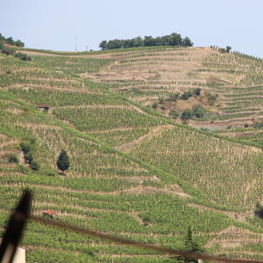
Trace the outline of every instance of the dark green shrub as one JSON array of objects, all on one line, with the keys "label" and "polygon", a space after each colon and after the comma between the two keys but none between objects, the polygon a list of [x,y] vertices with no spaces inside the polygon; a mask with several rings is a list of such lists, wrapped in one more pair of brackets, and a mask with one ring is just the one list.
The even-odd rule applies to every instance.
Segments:
[{"label": "dark green shrub", "polygon": [[25,162],[30,164],[33,160],[33,157],[31,153],[29,152],[24,155]]},{"label": "dark green shrub", "polygon": [[225,49],[228,54],[230,52],[232,48],[230,46],[226,46],[226,49]]},{"label": "dark green shrub", "polygon": [[47,166],[41,166],[40,175],[45,176],[54,176],[58,173],[51,168],[52,167]]},{"label": "dark green shrub", "polygon": [[185,92],[181,95],[180,99],[181,98],[182,100],[186,100],[190,98],[191,96],[192,98],[193,93],[189,91]]},{"label": "dark green shrub", "polygon": [[1,49],[1,51],[3,54],[10,55],[14,55],[15,54],[15,50],[14,49],[3,46]]},{"label": "dark green shrub", "polygon": [[193,92],[195,96],[200,96],[201,94],[201,88],[195,88]]},{"label": "dark green shrub", "polygon": [[207,96],[207,98],[209,105],[213,105],[216,101],[218,96],[217,94],[214,95],[210,93],[208,93]]},{"label": "dark green shrub", "polygon": [[157,109],[158,105],[157,103],[153,103],[152,106],[153,109]]},{"label": "dark green shrub", "polygon": [[181,120],[185,121],[191,119],[193,115],[193,114],[192,110],[188,109],[187,109],[182,113],[181,118]]},{"label": "dark green shrub", "polygon": [[15,43],[15,42],[12,37],[9,37],[5,39],[5,41],[7,44],[14,45]]},{"label": "dark green shrub", "polygon": [[175,102],[180,98],[180,94],[178,93],[171,93],[168,98],[169,101],[171,101]]},{"label": "dark green shrub", "polygon": [[256,205],[255,214],[256,216],[261,218],[262,220],[263,218],[263,206],[258,202]]},{"label": "dark green shrub", "polygon": [[183,39],[183,43],[182,41],[183,46],[193,46],[193,44],[190,38],[188,37],[186,37]]},{"label": "dark green shrub", "polygon": [[193,112],[193,116],[198,117],[196,118],[200,118],[204,117],[205,111],[205,109],[200,105],[193,107],[192,112]]},{"label": "dark green shrub", "polygon": [[17,54],[13,55],[21,60],[26,61],[31,61],[32,60],[31,57],[25,54],[21,53],[15,53]]},{"label": "dark green shrub", "polygon": [[175,110],[171,110],[169,113],[169,114],[172,118],[176,119],[180,116],[179,115]]},{"label": "dark green shrub", "polygon": [[162,96],[160,99],[159,97],[159,103],[162,104],[163,104],[165,100]]},{"label": "dark green shrub", "polygon": [[20,147],[24,154],[25,154],[29,153],[32,149],[31,145],[27,143],[23,142],[20,144]]},{"label": "dark green shrub", "polygon": [[15,45],[19,47],[24,47],[24,43],[22,41],[18,40],[14,42]]},{"label": "dark green shrub", "polygon": [[33,161],[30,163],[30,167],[31,169],[36,171],[40,169],[40,166],[38,162],[37,161]]},{"label": "dark green shrub", "polygon": [[62,173],[70,167],[69,157],[67,153],[65,152],[67,151],[62,150],[59,156],[56,164],[57,164],[58,169],[62,171]]},{"label": "dark green shrub", "polygon": [[10,154],[8,158],[8,162],[11,163],[19,163],[19,159],[16,154]]}]

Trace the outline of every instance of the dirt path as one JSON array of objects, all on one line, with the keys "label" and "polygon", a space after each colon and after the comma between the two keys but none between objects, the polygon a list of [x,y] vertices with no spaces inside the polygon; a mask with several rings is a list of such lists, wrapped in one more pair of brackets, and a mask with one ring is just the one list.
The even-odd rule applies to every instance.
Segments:
[{"label": "dirt path", "polygon": [[259,130],[255,131],[251,131],[235,132],[228,132],[220,133],[220,135],[232,137],[237,138],[235,137],[246,136],[254,136],[252,135],[263,133],[263,130]]},{"label": "dirt path", "polygon": [[23,127],[33,129],[49,129],[58,130],[62,130],[62,128],[58,126],[52,125],[43,124],[39,123],[40,124],[36,123],[22,123],[18,125],[21,127]]},{"label": "dirt path", "polygon": [[89,133],[96,134],[104,134],[118,132],[123,132],[135,130],[137,128],[131,127],[119,127],[121,128],[116,128],[103,130],[93,131]]},{"label": "dirt path", "polygon": [[162,125],[154,127],[148,132],[148,133],[128,143],[122,145],[115,148],[116,149],[120,151],[128,152],[132,150],[135,147],[141,143],[146,139],[150,139],[161,134],[163,132],[170,129],[174,128],[174,126],[172,125]]},{"label": "dirt path", "polygon": [[263,116],[251,116],[249,117],[245,117],[230,119],[218,121],[212,121],[196,122],[192,121],[188,124],[191,126],[197,128],[206,128],[216,130],[221,130],[225,129],[230,126],[241,127],[243,127],[245,123],[246,124],[253,125],[255,120],[259,120],[261,121],[263,120]]},{"label": "dirt path", "polygon": [[[263,234],[261,233],[255,233],[249,230],[244,229],[233,226],[231,226],[217,233],[216,237],[210,241],[205,245],[206,248],[210,248],[216,245],[220,245],[222,247],[228,247],[228,248],[232,247],[236,247],[247,244],[252,243],[256,243],[263,242]],[[227,235],[232,235],[232,238],[231,236],[227,237]]]},{"label": "dirt path", "polygon": [[11,154],[15,154],[18,152],[15,150],[11,150],[1,151],[0,149],[0,157],[6,156],[6,157]]},{"label": "dirt path", "polygon": [[17,164],[7,163],[2,163],[1,165],[0,163],[0,168],[16,168],[17,166]]},{"label": "dirt path", "polygon": [[180,197],[187,198],[191,197],[191,196],[185,193],[178,185],[174,184],[174,185],[167,186],[163,188],[159,188],[148,186],[141,186],[134,187],[120,191],[123,193],[130,194],[148,194],[159,193],[163,193],[180,196]]},{"label": "dirt path", "polygon": [[20,51],[21,53],[32,56],[54,56],[52,57],[57,56],[61,56],[56,54],[51,53],[47,53],[35,51],[24,50],[24,49]]},{"label": "dirt path", "polygon": [[196,204],[190,203],[188,206],[197,208],[200,211],[211,211],[224,214],[231,218],[243,223],[246,223],[246,217],[255,215],[254,214],[254,212],[239,213],[230,211],[226,211],[214,208],[204,206]]},{"label": "dirt path", "polygon": [[[60,207],[59,203],[45,202],[35,201],[34,204],[35,207],[34,212],[35,214],[40,215],[42,214],[42,211],[48,207],[54,208],[55,207],[58,214],[58,215],[65,216],[70,216],[80,218],[85,218],[92,217],[84,213],[87,212],[107,213],[124,214],[129,215],[136,220],[139,224],[144,225],[145,225],[145,223],[139,216],[139,212],[134,212],[119,210],[109,209],[103,208],[85,207],[73,204],[67,204],[67,208],[76,209],[78,209],[80,213],[76,212],[77,213],[67,212],[63,212],[59,211]],[[42,208],[38,205],[42,205],[46,208]],[[78,203],[77,199],[76,198],[76,203]]]},{"label": "dirt path", "polygon": [[[134,194],[146,194],[163,193],[180,196],[180,197],[187,198],[191,196],[185,193],[184,193],[182,189],[176,184],[167,186],[163,188],[159,188],[148,186],[144,186],[140,185],[136,187],[127,188],[127,189],[109,192],[102,192],[91,190],[79,190],[61,186],[54,186],[38,184],[30,183],[31,184],[24,183],[24,185],[27,185],[33,187],[38,187],[40,188],[58,192],[67,193],[78,193],[87,194],[100,195],[104,196],[109,195]],[[21,187],[21,184],[15,183],[10,183],[6,184],[9,185],[13,187]],[[10,173],[4,173],[0,173],[0,177],[2,174],[5,175],[10,175]],[[160,180],[157,178],[153,178],[153,180]]]}]

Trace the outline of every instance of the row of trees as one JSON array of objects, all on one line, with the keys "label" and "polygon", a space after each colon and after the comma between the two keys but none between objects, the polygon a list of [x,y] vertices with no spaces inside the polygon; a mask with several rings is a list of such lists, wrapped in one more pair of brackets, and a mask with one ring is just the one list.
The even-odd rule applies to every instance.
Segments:
[{"label": "row of trees", "polygon": [[128,48],[136,47],[149,46],[193,46],[193,44],[190,38],[188,37],[183,38],[180,34],[176,33],[172,33],[172,34],[154,38],[155,37],[149,36],[145,36],[144,38],[138,37],[130,39],[116,39],[108,41],[105,40],[100,43],[99,47],[103,50],[109,49]]},{"label": "row of trees", "polygon": [[24,47],[24,43],[20,40],[16,40],[16,41],[11,37],[5,38],[7,37],[4,37],[0,32],[0,41],[1,41],[7,44],[16,46],[20,47]]},{"label": "row of trees", "polygon": [[13,48],[6,46],[6,44],[10,44],[18,46],[24,46],[24,43],[19,40],[14,42],[12,38],[4,38],[0,33],[0,53],[7,54],[5,55],[10,55],[20,59],[20,60],[27,61],[31,61],[31,57],[25,54],[18,52]]},{"label": "row of trees", "polygon": [[[36,171],[40,169],[40,164],[35,160],[34,156],[37,149],[37,147],[35,139],[29,139],[31,140],[21,142],[20,144],[20,148],[23,153],[25,163],[29,164],[29,166],[31,169]],[[61,172],[61,174],[65,175],[65,171],[70,168],[70,162],[69,157],[66,151],[62,150],[59,155],[56,163],[57,167]],[[17,156],[10,155],[9,158],[9,162],[12,163],[19,163],[19,160]]]}]

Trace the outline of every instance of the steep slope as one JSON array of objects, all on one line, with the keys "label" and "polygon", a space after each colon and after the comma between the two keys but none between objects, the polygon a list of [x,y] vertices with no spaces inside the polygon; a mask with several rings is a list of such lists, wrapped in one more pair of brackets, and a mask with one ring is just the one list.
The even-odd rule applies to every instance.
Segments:
[{"label": "steep slope", "polygon": [[[109,83],[113,85],[112,89],[121,93],[133,100],[141,103],[145,105],[152,106],[164,114],[168,116],[170,112],[174,110],[180,115],[185,109],[191,108],[196,105],[201,105],[205,108],[207,112],[203,118],[196,118],[189,124],[195,127],[205,128],[216,130],[239,128],[245,128],[244,130],[253,130],[254,125],[262,121],[262,85],[263,61],[259,59],[236,53],[223,53],[214,48],[164,48],[140,49],[128,51],[106,53],[107,57],[114,60],[110,65],[103,68],[97,73],[85,73],[80,76],[88,78],[98,82]],[[173,94],[187,92],[196,89],[201,89],[201,96],[194,96],[187,100],[178,100],[174,102],[168,98]],[[98,54],[98,59],[102,54]]]},{"label": "steep slope", "polygon": [[[34,213],[41,215],[46,208],[57,211],[59,220],[89,227],[95,230],[126,236],[175,248],[183,248],[185,234],[188,226],[193,226],[196,239],[212,251],[216,248],[215,253],[226,253],[225,248],[218,250],[218,244],[225,244],[221,234],[224,233],[228,242],[237,238],[231,234],[231,227],[235,226],[238,233],[244,233],[242,241],[237,248],[226,252],[230,254],[248,250],[262,239],[262,227],[258,221],[248,217],[253,213],[256,202],[262,200],[262,180],[260,175],[261,161],[261,149],[234,143],[179,126],[109,90],[114,87],[85,80],[79,77],[105,70],[118,57],[129,55],[133,58],[138,50],[126,52],[110,52],[94,54],[51,54],[43,52],[29,51],[33,58],[32,62],[22,62],[10,57],[0,56],[1,88],[0,92],[1,104],[1,134],[2,156],[7,156],[0,165],[2,225],[12,204],[22,188],[29,187],[35,191]],[[69,260],[73,262],[113,262],[127,262],[128,258],[132,262],[169,262],[169,258],[132,248],[127,248],[54,230],[31,223],[24,244],[28,249],[29,262],[64,262]],[[24,141],[31,141],[34,145],[34,157],[41,165],[40,171],[34,172],[24,162],[20,152],[19,144]],[[57,174],[55,164],[57,156],[63,148],[69,153],[71,160],[71,167],[64,177]],[[260,257],[259,249],[253,249],[251,253],[239,253],[246,257]],[[10,164],[8,155],[12,153],[19,157],[19,164]],[[40,104],[47,104],[50,108],[46,114],[35,107]],[[227,190],[229,179],[235,191],[231,192]],[[248,180],[254,183],[247,187]],[[240,200],[240,194],[247,197]]]}]

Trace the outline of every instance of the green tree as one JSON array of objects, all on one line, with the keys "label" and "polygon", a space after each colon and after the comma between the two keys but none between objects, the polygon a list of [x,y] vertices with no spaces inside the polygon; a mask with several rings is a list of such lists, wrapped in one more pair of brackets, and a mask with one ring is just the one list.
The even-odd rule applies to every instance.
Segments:
[{"label": "green tree", "polygon": [[169,114],[172,118],[176,119],[180,116],[179,115],[175,110],[171,110],[169,113]]},{"label": "green tree", "polygon": [[32,151],[32,146],[28,143],[22,142],[20,145],[20,147],[24,154],[26,154]]},{"label": "green tree", "polygon": [[14,56],[20,59],[20,60],[27,61],[31,61],[31,57],[26,54],[18,52],[18,54],[17,52]]},{"label": "green tree", "polygon": [[182,42],[183,46],[193,46],[193,44],[190,38],[189,37],[185,37]]},{"label": "green tree", "polygon": [[184,92],[181,96],[180,99],[185,100],[186,100],[192,96],[194,94],[190,91],[188,91]]},{"label": "green tree", "polygon": [[180,34],[176,33],[173,33],[168,36],[169,40],[169,45],[173,46],[182,45],[182,38]]},{"label": "green tree", "polygon": [[204,117],[205,113],[205,109],[200,105],[196,105],[198,106],[194,106],[192,110],[193,111],[193,115],[198,118],[200,118]]},{"label": "green tree", "polygon": [[134,38],[133,41],[133,47],[141,47],[143,45],[143,41],[141,37],[136,37],[138,38]]},{"label": "green tree", "polygon": [[255,211],[255,215],[258,217],[263,219],[263,206],[258,202],[257,202]]},{"label": "green tree", "polygon": [[6,43],[12,45],[16,44],[15,43],[15,42],[12,37],[8,37],[7,39],[6,37]]},{"label": "green tree", "polygon": [[201,88],[195,88],[193,92],[195,96],[200,96],[201,94]]},{"label": "green tree", "polygon": [[[184,249],[186,251],[192,253],[200,253],[200,254],[205,252],[203,248],[201,248],[201,246],[193,240],[192,231],[191,227],[188,227],[188,228],[185,240]],[[191,263],[189,262],[197,263],[198,261],[197,259],[189,258],[184,257],[183,260],[184,262]]]},{"label": "green tree", "polygon": [[156,44],[156,40],[151,36],[145,36],[143,42],[144,46],[155,46]]},{"label": "green tree", "polygon": [[169,94],[169,96],[168,100],[171,101],[176,102],[180,97],[180,93],[176,92],[178,93],[173,93]]},{"label": "green tree", "polygon": [[226,51],[228,54],[231,50],[231,47],[230,46],[226,46]]},{"label": "green tree", "polygon": [[57,164],[58,169],[62,171],[62,174],[64,174],[64,170],[65,171],[70,167],[70,163],[68,153],[67,155],[66,151],[62,150],[59,156],[56,164]]},{"label": "green tree", "polygon": [[25,154],[24,155],[25,162],[30,164],[33,160],[34,159],[32,154],[33,153],[29,152]]},{"label": "green tree", "polygon": [[107,47],[107,41],[105,40],[103,41],[99,44],[99,47],[103,50],[105,50]]},{"label": "green tree", "polygon": [[30,163],[30,167],[31,169],[36,171],[40,169],[40,166],[38,162],[37,161],[33,161]]},{"label": "green tree", "polygon": [[107,49],[114,49],[123,48],[124,44],[124,41],[123,40],[115,39],[113,40],[108,41],[107,45]]},{"label": "green tree", "polygon": [[181,120],[185,121],[191,119],[193,115],[193,114],[192,110],[188,109],[187,109],[182,113],[181,118]]}]

